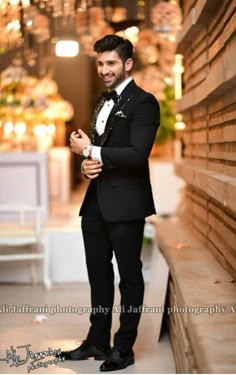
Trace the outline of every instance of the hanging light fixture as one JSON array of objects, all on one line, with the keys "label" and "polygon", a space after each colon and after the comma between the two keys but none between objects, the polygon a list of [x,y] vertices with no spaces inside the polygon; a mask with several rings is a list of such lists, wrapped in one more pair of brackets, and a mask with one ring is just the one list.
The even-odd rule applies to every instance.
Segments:
[{"label": "hanging light fixture", "polygon": [[10,49],[20,45],[23,41],[22,37],[21,22],[21,9],[30,5],[26,2],[20,2],[20,0],[0,0],[0,54],[4,53]]},{"label": "hanging light fixture", "polygon": [[73,57],[77,56],[79,52],[79,48],[78,37],[76,31],[76,18],[75,14],[70,14],[64,15],[56,20],[54,24],[55,26],[55,41],[56,43],[55,48],[55,52],[56,56],[63,57]]},{"label": "hanging light fixture", "polygon": [[79,45],[77,41],[73,40],[59,40],[56,44],[55,48],[56,52],[56,56],[61,57],[74,57],[78,55],[79,51]]},{"label": "hanging light fixture", "polygon": [[181,11],[179,6],[177,0],[170,0],[168,1],[158,1],[154,6],[151,11],[151,21],[153,25],[153,30],[162,38],[170,41],[174,43],[176,41],[176,37],[178,32],[181,28],[181,24],[182,18]]}]

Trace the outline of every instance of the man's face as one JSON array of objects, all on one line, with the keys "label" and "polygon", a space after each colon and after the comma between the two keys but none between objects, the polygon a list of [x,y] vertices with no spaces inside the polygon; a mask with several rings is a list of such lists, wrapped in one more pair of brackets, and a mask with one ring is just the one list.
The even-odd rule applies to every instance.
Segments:
[{"label": "man's face", "polygon": [[98,54],[97,61],[97,69],[99,77],[102,79],[106,87],[110,89],[114,89],[127,78],[131,69],[134,61],[130,58],[124,63],[123,62],[115,50],[111,51],[106,51]]}]

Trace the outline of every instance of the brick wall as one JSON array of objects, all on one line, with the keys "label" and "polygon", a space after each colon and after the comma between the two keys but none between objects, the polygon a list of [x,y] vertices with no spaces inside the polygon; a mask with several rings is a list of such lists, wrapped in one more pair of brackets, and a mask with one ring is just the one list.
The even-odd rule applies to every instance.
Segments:
[{"label": "brick wall", "polygon": [[184,200],[185,209],[184,214],[185,221],[189,223],[224,268],[234,277],[236,276],[236,168],[236,30],[236,0],[183,0],[183,26],[179,40],[177,52],[184,56],[183,97],[177,101],[177,111],[183,114],[186,125],[183,138],[185,144],[183,161],[175,166],[176,174],[184,179],[187,183]]}]

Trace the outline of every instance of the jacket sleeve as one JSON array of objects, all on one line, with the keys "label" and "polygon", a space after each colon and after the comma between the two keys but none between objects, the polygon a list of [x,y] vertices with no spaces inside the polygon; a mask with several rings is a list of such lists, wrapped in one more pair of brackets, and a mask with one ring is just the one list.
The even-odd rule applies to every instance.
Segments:
[{"label": "jacket sleeve", "polygon": [[136,106],[131,117],[131,121],[129,125],[130,133],[130,143],[129,147],[102,147],[101,152],[102,161],[105,168],[123,168],[125,167],[138,168],[144,165],[149,157],[156,135],[157,130],[160,124],[160,111],[158,101],[150,94],[142,99]]}]

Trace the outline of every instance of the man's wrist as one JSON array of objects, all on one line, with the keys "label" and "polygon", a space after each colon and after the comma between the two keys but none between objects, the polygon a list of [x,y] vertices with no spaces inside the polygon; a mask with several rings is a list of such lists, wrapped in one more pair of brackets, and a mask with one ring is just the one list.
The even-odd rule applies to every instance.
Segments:
[{"label": "man's wrist", "polygon": [[88,177],[83,167],[83,162],[82,160],[81,167],[81,171],[84,176]]}]

